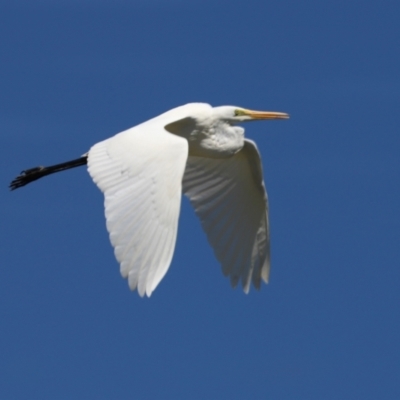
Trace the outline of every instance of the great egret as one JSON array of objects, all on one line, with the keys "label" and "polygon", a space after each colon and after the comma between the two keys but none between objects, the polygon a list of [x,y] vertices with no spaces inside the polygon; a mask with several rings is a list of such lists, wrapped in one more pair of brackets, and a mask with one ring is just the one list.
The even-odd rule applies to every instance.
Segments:
[{"label": "great egret", "polygon": [[286,113],[253,111],[233,106],[212,107],[202,103],[193,103],[178,107],[96,144],[80,158],[62,164],[25,170],[9,184],[12,190],[52,173],[87,164],[90,176],[104,194],[106,223],[122,276],[128,279],[130,290],[138,289],[139,296],[150,296],[169,268],[174,251],[182,192],[189,197],[192,204],[225,275],[229,277],[233,288],[241,281],[244,291],[248,293],[251,282],[258,290],[262,280],[268,282],[270,267],[270,250],[267,194],[263,180],[260,156],[255,142],[244,138],[244,129],[235,125],[246,121],[290,118]]}]

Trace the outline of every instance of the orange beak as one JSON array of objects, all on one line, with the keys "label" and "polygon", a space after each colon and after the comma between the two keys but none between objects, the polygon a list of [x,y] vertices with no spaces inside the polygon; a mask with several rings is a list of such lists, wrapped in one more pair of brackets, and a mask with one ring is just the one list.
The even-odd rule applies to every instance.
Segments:
[{"label": "orange beak", "polygon": [[260,120],[279,119],[289,119],[289,114],[280,112],[262,111],[261,111],[244,110],[244,114],[250,117],[255,120]]}]

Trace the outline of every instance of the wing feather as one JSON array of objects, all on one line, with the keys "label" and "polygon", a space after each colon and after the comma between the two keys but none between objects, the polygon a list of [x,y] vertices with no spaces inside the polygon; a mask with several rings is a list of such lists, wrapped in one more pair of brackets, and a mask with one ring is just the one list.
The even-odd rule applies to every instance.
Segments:
[{"label": "wing feather", "polygon": [[105,196],[105,207],[106,223],[122,276],[128,279],[129,286],[133,290],[137,288],[140,295],[150,296],[167,271],[171,262],[175,245],[182,190],[182,180],[188,153],[187,140],[171,134],[162,128],[140,125],[93,146],[88,154],[88,169],[91,176]]},{"label": "wing feather", "polygon": [[234,288],[241,280],[244,291],[248,292],[252,281],[256,288],[260,287],[261,280],[268,282],[270,266],[270,254],[267,193],[264,185],[260,155],[254,142],[246,139],[243,149],[230,158],[220,159],[189,156],[183,180],[183,191],[189,198],[200,221],[217,258],[221,264],[224,275],[230,276],[231,284]]}]

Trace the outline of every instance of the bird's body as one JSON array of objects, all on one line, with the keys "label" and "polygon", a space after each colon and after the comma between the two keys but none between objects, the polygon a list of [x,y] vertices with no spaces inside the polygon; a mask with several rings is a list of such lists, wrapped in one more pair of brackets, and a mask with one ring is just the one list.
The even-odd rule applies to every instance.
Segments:
[{"label": "bird's body", "polygon": [[267,283],[270,269],[269,247],[268,204],[262,173],[261,160],[255,143],[244,138],[244,129],[235,125],[249,120],[260,119],[279,119],[288,118],[287,114],[271,112],[256,112],[232,106],[214,107],[201,103],[191,103],[174,109],[96,144],[81,159],[47,168],[41,167],[28,170],[11,183],[11,188],[14,189],[50,173],[84,164],[87,160],[89,174],[105,196],[105,210],[107,226],[116,257],[120,264],[122,277],[127,278],[131,289],[138,289],[139,294],[150,296],[169,268],[174,251],[182,192],[188,196],[199,218],[225,275],[230,276],[233,287],[240,281],[246,293],[252,281],[257,289],[263,279]]}]

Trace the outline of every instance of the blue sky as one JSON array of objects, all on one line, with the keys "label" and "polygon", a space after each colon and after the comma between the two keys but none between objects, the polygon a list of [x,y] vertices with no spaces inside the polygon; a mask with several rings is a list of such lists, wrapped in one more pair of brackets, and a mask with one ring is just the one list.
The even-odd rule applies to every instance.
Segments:
[{"label": "blue sky", "polygon": [[[2,208],[0,288],[0,398],[7,399],[388,399],[400,398],[400,252],[399,121],[400,87],[400,3],[393,1],[224,1],[122,1],[20,1],[0,2],[0,103]],[[270,202],[272,265],[270,284],[248,294],[230,288],[229,281],[224,278],[188,201],[183,199],[177,246],[170,270],[150,299],[141,299],[121,278],[105,228],[102,195],[83,168],[54,175],[11,193],[6,188],[12,178],[25,168],[56,163],[79,157],[94,143],[178,105],[195,101],[288,112],[291,120],[248,124],[245,134],[257,142],[261,152]]]}]

